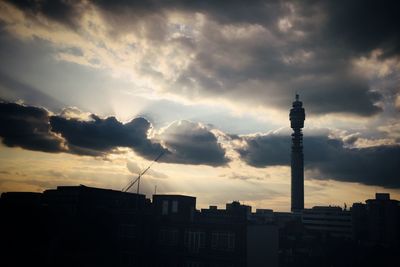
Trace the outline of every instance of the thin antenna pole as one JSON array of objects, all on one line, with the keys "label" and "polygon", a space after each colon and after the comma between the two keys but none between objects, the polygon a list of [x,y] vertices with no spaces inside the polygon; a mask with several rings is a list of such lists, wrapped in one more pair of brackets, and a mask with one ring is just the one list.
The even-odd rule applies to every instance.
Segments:
[{"label": "thin antenna pole", "polygon": [[136,201],[136,210],[139,210],[139,195],[140,185],[140,181],[141,175],[139,175],[137,184],[137,188]]},{"label": "thin antenna pole", "polygon": [[138,179],[137,190],[137,194],[139,194],[140,188],[140,175]]},{"label": "thin antenna pole", "polygon": [[127,186],[122,189],[123,192],[127,192],[137,181],[138,183],[137,193],[139,193],[140,186],[139,185],[141,176],[145,174],[151,167],[154,163],[158,161],[165,152],[166,151],[162,151],[145,170],[141,172],[135,180],[130,182]]}]

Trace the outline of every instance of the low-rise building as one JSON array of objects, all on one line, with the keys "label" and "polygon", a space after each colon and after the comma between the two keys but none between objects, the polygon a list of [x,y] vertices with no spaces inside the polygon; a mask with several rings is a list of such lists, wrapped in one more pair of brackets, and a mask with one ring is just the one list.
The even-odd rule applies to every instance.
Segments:
[{"label": "low-rise building", "polygon": [[351,212],[338,207],[324,206],[317,206],[310,209],[306,209],[302,210],[301,219],[303,224],[306,229],[318,232],[322,234],[323,236],[328,237],[328,236],[337,237],[352,238],[353,234],[352,229],[352,221]]},{"label": "low-rise building", "polygon": [[276,225],[270,223],[252,222],[249,218],[251,214],[251,206],[242,205],[236,201],[226,204],[226,209],[219,209],[215,206],[199,211],[195,209],[195,198],[176,195],[154,195],[153,199],[158,235],[156,252],[157,256],[157,266],[265,266],[266,261],[271,266],[278,266],[278,231]]},{"label": "low-rise building", "polygon": [[361,203],[354,203],[352,208],[354,227],[354,233],[356,240],[367,243],[386,245],[400,245],[400,202],[396,200],[390,199],[390,194],[386,193],[376,193],[375,199],[368,199],[365,204]]}]

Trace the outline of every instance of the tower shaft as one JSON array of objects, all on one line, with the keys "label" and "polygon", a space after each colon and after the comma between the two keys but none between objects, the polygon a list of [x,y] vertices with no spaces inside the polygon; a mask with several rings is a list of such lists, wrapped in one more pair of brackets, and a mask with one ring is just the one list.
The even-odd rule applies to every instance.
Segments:
[{"label": "tower shaft", "polygon": [[293,129],[292,137],[291,156],[291,211],[298,211],[304,209],[304,166],[303,143],[303,139],[302,128],[304,127],[305,113],[304,109],[298,95],[296,93],[296,99],[293,103],[290,113],[291,128]]},{"label": "tower shaft", "polygon": [[302,135],[301,130],[292,134],[292,141],[291,164],[291,210],[296,211],[304,209],[304,159],[302,145]]}]

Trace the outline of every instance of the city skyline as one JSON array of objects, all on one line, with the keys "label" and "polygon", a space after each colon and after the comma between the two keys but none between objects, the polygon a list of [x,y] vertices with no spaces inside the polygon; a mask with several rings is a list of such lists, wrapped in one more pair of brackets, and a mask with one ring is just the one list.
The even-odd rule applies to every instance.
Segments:
[{"label": "city skyline", "polygon": [[161,151],[168,152],[143,176],[140,192],[151,196],[157,186],[157,193],[193,195],[197,197],[199,207],[214,205],[222,206],[235,199],[254,207],[290,211],[290,156],[291,134],[289,112],[296,91],[306,108],[307,118],[304,134],[304,203],[307,208],[318,205],[342,205],[370,199],[376,192],[389,192],[394,199],[400,199],[400,125],[399,121],[400,101],[399,80],[400,74],[398,20],[395,6],[383,6],[376,2],[350,1],[347,5],[333,2],[265,1],[242,4],[236,2],[192,4],[179,1],[134,3],[98,1],[46,1],[38,2],[2,1],[0,5],[0,56],[0,124],[0,191],[41,191],[61,185],[83,185],[120,190],[146,168]]}]

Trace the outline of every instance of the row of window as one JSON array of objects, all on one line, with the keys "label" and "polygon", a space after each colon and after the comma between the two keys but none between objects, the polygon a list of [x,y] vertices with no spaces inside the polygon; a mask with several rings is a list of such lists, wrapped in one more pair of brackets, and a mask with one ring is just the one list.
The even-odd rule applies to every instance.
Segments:
[{"label": "row of window", "polygon": [[120,237],[125,239],[136,238],[138,229],[136,228],[138,227],[134,224],[123,224],[119,225],[119,233]]},{"label": "row of window", "polygon": [[351,222],[351,217],[341,217],[327,216],[323,217],[313,216],[308,216],[310,217],[303,216],[302,220],[311,220],[328,221],[336,221]]},{"label": "row of window", "polygon": [[[167,200],[163,200],[162,205],[162,215],[168,215],[169,211],[169,201]],[[174,200],[171,203],[171,212],[173,213],[177,213],[178,211],[178,201]]]},{"label": "row of window", "polygon": [[229,263],[211,263],[211,265],[205,263],[192,261],[186,261],[184,266],[187,267],[203,267],[207,266],[214,267],[232,267],[235,266]]},{"label": "row of window", "polygon": [[[230,251],[234,251],[235,247],[235,233],[224,231],[226,232],[211,232],[211,248],[215,250]],[[204,231],[194,230],[185,230],[184,237],[184,245],[189,251],[194,253],[198,253],[200,249],[205,248],[206,233]],[[178,237],[179,233],[177,229],[161,229],[159,232],[159,242],[163,244],[173,246],[178,244]]]}]

